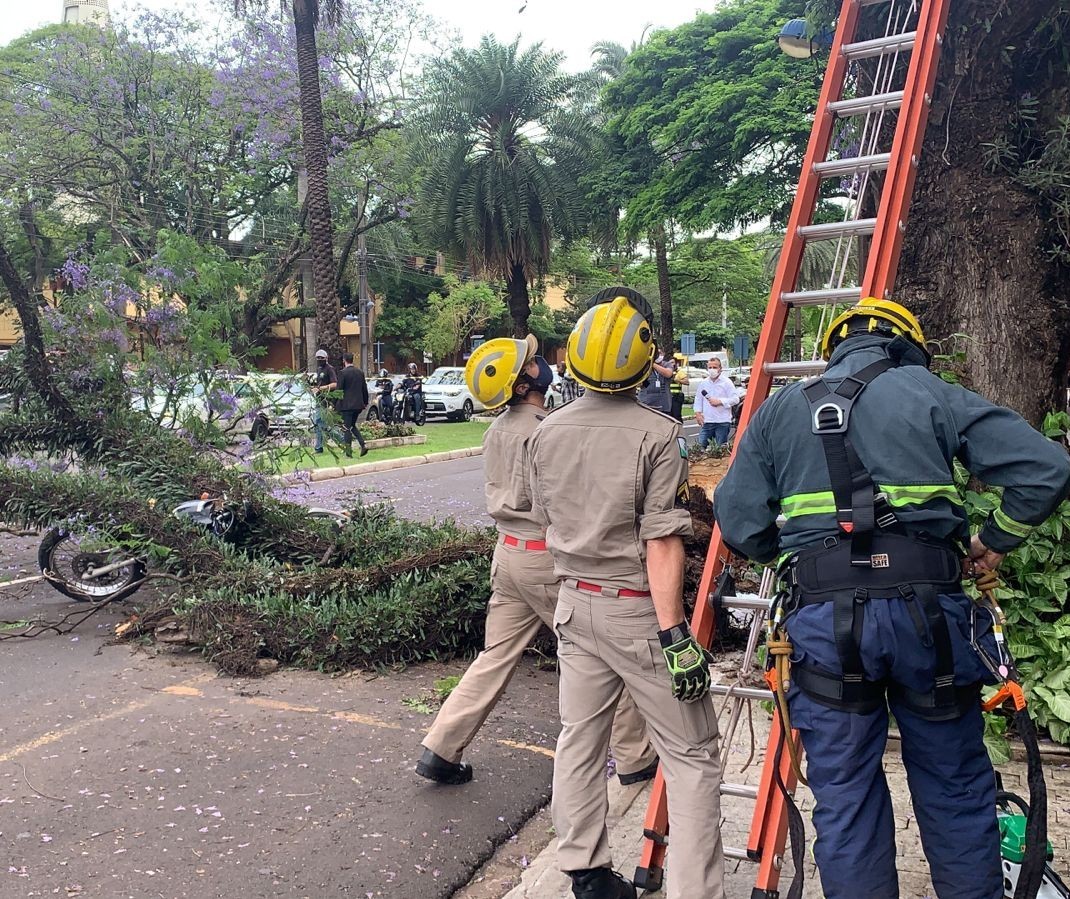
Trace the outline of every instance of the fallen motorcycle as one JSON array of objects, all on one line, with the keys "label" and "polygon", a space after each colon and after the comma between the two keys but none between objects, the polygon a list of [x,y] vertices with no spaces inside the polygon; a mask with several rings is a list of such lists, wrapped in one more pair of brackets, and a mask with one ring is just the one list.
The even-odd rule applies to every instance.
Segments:
[{"label": "fallen motorcycle", "polygon": [[[126,548],[113,546],[89,529],[84,532],[61,526],[49,529],[38,548],[38,565],[43,576],[59,592],[77,601],[99,603],[123,599],[135,593],[147,578],[147,563],[143,557],[133,554]],[[230,539],[239,523],[249,518],[250,510],[248,502],[236,503],[225,498],[203,496],[199,499],[183,502],[172,511],[175,517],[188,520],[220,539]],[[332,521],[339,529],[349,521],[349,514],[321,508],[311,508],[307,511],[311,518]]]}]

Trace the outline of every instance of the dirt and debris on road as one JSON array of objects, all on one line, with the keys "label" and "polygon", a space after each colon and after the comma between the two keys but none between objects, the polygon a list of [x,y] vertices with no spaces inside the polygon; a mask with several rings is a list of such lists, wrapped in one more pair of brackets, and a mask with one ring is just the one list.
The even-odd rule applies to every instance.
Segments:
[{"label": "dirt and debris on road", "polygon": [[[363,672],[333,679],[313,672],[283,671],[252,681],[221,677],[195,654],[160,646],[109,645],[112,630],[131,609],[129,604],[103,610],[75,633],[0,643],[0,692],[0,856],[0,897],[64,896],[211,899],[215,897],[358,897],[362,899],[447,899],[549,799],[553,749],[558,732],[556,674],[527,659],[468,753],[476,779],[462,789],[441,788],[414,775],[420,740],[432,720],[434,681],[464,671],[466,662],[422,665],[380,676]],[[0,619],[56,618],[77,605],[43,583],[0,592]],[[5,581],[34,571],[36,539],[0,537]]]}]

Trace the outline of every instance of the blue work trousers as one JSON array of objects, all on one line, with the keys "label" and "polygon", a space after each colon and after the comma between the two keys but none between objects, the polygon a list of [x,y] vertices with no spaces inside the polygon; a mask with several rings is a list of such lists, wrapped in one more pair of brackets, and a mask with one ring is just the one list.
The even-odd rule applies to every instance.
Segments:
[{"label": "blue work trousers", "polygon": [[[799,730],[806,753],[806,774],[816,799],[813,822],[817,835],[814,851],[825,899],[899,899],[896,865],[895,821],[882,761],[888,733],[889,706],[865,715],[837,710],[816,702],[793,684],[788,696],[792,725]],[[951,721],[928,721],[893,699],[889,705],[901,735],[902,758],[921,839],[938,899],[1000,899],[1004,896],[996,815],[994,773],[983,742],[983,723],[979,704]],[[929,638],[919,633],[906,605],[909,600],[897,596],[891,599],[870,598],[865,604],[860,648],[866,679],[877,681],[888,679],[924,693],[933,688],[936,658]],[[787,627],[793,647],[792,664],[834,675],[843,673],[833,636],[833,606],[830,602],[802,607],[788,619]],[[956,686],[993,680],[970,644],[971,599],[961,594],[938,597],[949,628],[954,657]],[[990,652],[994,652],[990,622],[980,618],[978,631]]]},{"label": "blue work trousers", "polygon": [[704,450],[711,441],[718,446],[726,444],[731,428],[731,422],[709,422],[702,425],[698,438],[698,445]]}]

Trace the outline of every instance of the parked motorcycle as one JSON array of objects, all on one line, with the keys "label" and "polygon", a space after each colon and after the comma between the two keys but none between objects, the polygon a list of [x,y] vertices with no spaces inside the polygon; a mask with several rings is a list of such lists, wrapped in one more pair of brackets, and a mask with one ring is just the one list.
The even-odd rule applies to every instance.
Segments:
[{"label": "parked motorcycle", "polygon": [[[50,529],[43,538],[38,551],[38,565],[43,575],[57,591],[77,601],[98,603],[126,598],[136,592],[145,581],[147,573],[147,561],[126,548],[109,546],[90,531],[76,534],[63,526]],[[188,520],[220,539],[232,539],[239,523],[249,518],[250,508],[248,502],[236,503],[224,497],[204,497],[184,502],[172,510],[175,517]],[[307,511],[311,518],[332,521],[339,528],[349,521],[348,514],[327,509],[313,508]]]},{"label": "parked motorcycle", "polygon": [[411,387],[406,387],[400,383],[395,389],[394,398],[395,422],[400,424],[411,420],[416,426],[423,426],[426,422],[426,411],[422,399],[422,392],[420,393],[421,399],[418,412],[414,411],[416,407],[415,398],[417,391]]}]

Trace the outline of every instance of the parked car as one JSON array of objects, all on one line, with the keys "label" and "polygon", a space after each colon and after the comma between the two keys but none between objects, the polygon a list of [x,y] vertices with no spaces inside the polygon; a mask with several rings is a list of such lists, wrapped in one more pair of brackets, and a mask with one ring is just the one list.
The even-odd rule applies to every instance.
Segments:
[{"label": "parked car", "polygon": [[241,439],[259,440],[273,434],[297,434],[311,431],[317,402],[308,382],[303,375],[255,372],[243,375],[222,373],[192,379],[171,389],[157,388],[148,397],[135,399],[135,407],[145,411],[162,425],[171,428],[187,426],[191,419],[204,423],[212,422],[231,443]]},{"label": "parked car", "polygon": [[452,421],[469,421],[475,411],[484,411],[484,406],[470,392],[465,382],[463,367],[439,367],[423,381],[424,406],[428,419],[443,418]]}]

